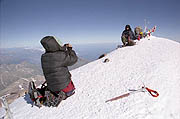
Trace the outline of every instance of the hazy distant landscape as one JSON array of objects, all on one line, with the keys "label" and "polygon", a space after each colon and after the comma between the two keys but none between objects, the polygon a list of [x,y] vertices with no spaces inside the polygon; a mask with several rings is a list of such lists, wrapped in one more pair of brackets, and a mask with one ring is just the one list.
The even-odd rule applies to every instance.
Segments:
[{"label": "hazy distant landscape", "polygon": [[118,47],[116,46],[120,44],[117,43],[100,43],[96,44],[87,44],[73,45],[73,46],[75,50],[78,54],[78,56],[88,60],[91,61],[98,59],[99,56],[103,54],[108,53],[116,49]]},{"label": "hazy distant landscape", "polygon": [[8,86],[15,82],[19,80],[26,79],[30,78],[35,77],[38,75],[42,75],[42,70],[40,64],[40,57],[42,53],[42,51],[33,49],[21,48],[1,48],[0,51],[0,72],[0,95],[2,95],[2,90],[6,89]]}]

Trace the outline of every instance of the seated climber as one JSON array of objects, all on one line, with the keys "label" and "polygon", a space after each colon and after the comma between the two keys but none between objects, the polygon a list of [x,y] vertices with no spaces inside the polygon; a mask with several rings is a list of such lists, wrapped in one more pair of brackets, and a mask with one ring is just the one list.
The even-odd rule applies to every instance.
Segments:
[{"label": "seated climber", "polygon": [[29,94],[31,99],[35,102],[36,106],[41,107],[41,104],[50,107],[50,106],[57,107],[61,101],[67,99],[65,98],[69,97],[75,93],[75,88],[73,83],[71,79],[71,75],[68,69],[68,66],[70,66],[76,63],[78,59],[78,58],[74,50],[72,50],[72,46],[70,44],[66,44],[63,46],[60,45],[53,36],[45,36],[41,41],[42,46],[45,48],[45,52],[41,57],[41,62],[43,73],[44,74],[47,86],[43,86],[39,89],[34,86],[34,83],[30,83],[29,88]]},{"label": "seated climber", "polygon": [[56,40],[53,36],[46,36],[41,40],[41,44],[42,44],[46,51],[41,57],[41,62],[44,75],[47,82],[47,87],[50,91],[58,93],[59,91],[63,91],[64,92],[66,96],[71,96],[74,92],[75,89],[73,83],[71,79],[71,75],[68,69],[68,66],[70,66],[76,63],[78,59],[74,50],[72,50],[72,46],[69,44],[65,44],[64,46],[60,46]]},{"label": "seated climber", "polygon": [[135,45],[135,42],[133,40],[137,39],[136,38],[132,30],[131,29],[130,25],[126,25],[125,28],[125,29],[122,34],[121,39],[124,47],[125,46],[131,46]]}]

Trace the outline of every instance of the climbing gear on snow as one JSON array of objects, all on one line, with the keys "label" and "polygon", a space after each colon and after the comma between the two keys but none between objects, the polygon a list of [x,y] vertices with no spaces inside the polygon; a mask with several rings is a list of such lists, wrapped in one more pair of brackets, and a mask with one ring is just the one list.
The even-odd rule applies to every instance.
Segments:
[{"label": "climbing gear on snow", "polygon": [[29,82],[29,84],[28,93],[30,97],[33,102],[32,107],[35,103],[36,106],[40,108],[42,105],[42,100],[43,96],[42,95],[38,90],[37,88],[36,90],[36,87],[33,81]]},{"label": "climbing gear on snow", "polygon": [[53,93],[50,91],[45,91],[44,99],[45,98],[46,98],[43,104],[44,104],[44,106],[52,107],[50,106],[54,107],[58,107],[58,106],[62,100],[66,99],[66,96],[64,92],[62,91],[61,91],[58,93]]},{"label": "climbing gear on snow", "polygon": [[40,108],[41,106],[42,108],[42,105],[50,107],[52,106],[53,107],[58,107],[58,105],[59,105],[61,101],[66,99],[74,94],[75,94],[75,89],[74,85],[72,81],[69,83],[67,87],[59,91],[53,92],[47,88],[46,83],[46,82],[43,83],[41,87],[42,88],[36,88],[36,87],[33,81],[31,81],[30,83],[29,81],[29,86],[28,93],[30,97],[33,102],[32,107],[35,103],[36,106]]},{"label": "climbing gear on snow", "polygon": [[156,91],[148,88],[144,86],[140,89],[136,90],[132,89],[134,90],[128,90],[131,91],[131,92],[124,94],[114,98],[110,99],[104,102],[107,102],[117,100],[122,98],[127,97],[132,94],[140,92],[149,92],[150,95],[154,97],[158,97],[159,95],[160,94]]}]

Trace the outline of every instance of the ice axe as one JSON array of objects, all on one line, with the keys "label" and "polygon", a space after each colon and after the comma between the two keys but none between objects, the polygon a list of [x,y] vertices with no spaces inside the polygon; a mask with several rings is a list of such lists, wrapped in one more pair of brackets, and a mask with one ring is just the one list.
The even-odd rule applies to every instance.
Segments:
[{"label": "ice axe", "polygon": [[156,91],[148,88],[144,86],[140,89],[136,90],[132,89],[134,90],[129,89],[130,92],[128,93],[126,93],[122,95],[116,97],[108,100],[104,102],[116,101],[114,100],[116,100],[126,97],[130,96],[132,94],[140,92],[150,92],[148,93],[152,95],[150,96],[157,97],[159,96],[159,93]]}]

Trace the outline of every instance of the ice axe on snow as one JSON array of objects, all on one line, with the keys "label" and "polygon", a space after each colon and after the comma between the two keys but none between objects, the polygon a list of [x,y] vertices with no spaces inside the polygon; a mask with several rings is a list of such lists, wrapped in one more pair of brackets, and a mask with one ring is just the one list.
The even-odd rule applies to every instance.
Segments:
[{"label": "ice axe on snow", "polygon": [[130,92],[116,97],[108,100],[104,102],[109,102],[117,100],[122,98],[127,97],[135,93],[142,92],[148,92],[151,96],[156,97],[160,96],[158,95],[160,94],[156,91],[151,89],[144,86],[140,89],[136,90],[133,89],[132,91],[131,89],[129,90]]}]

